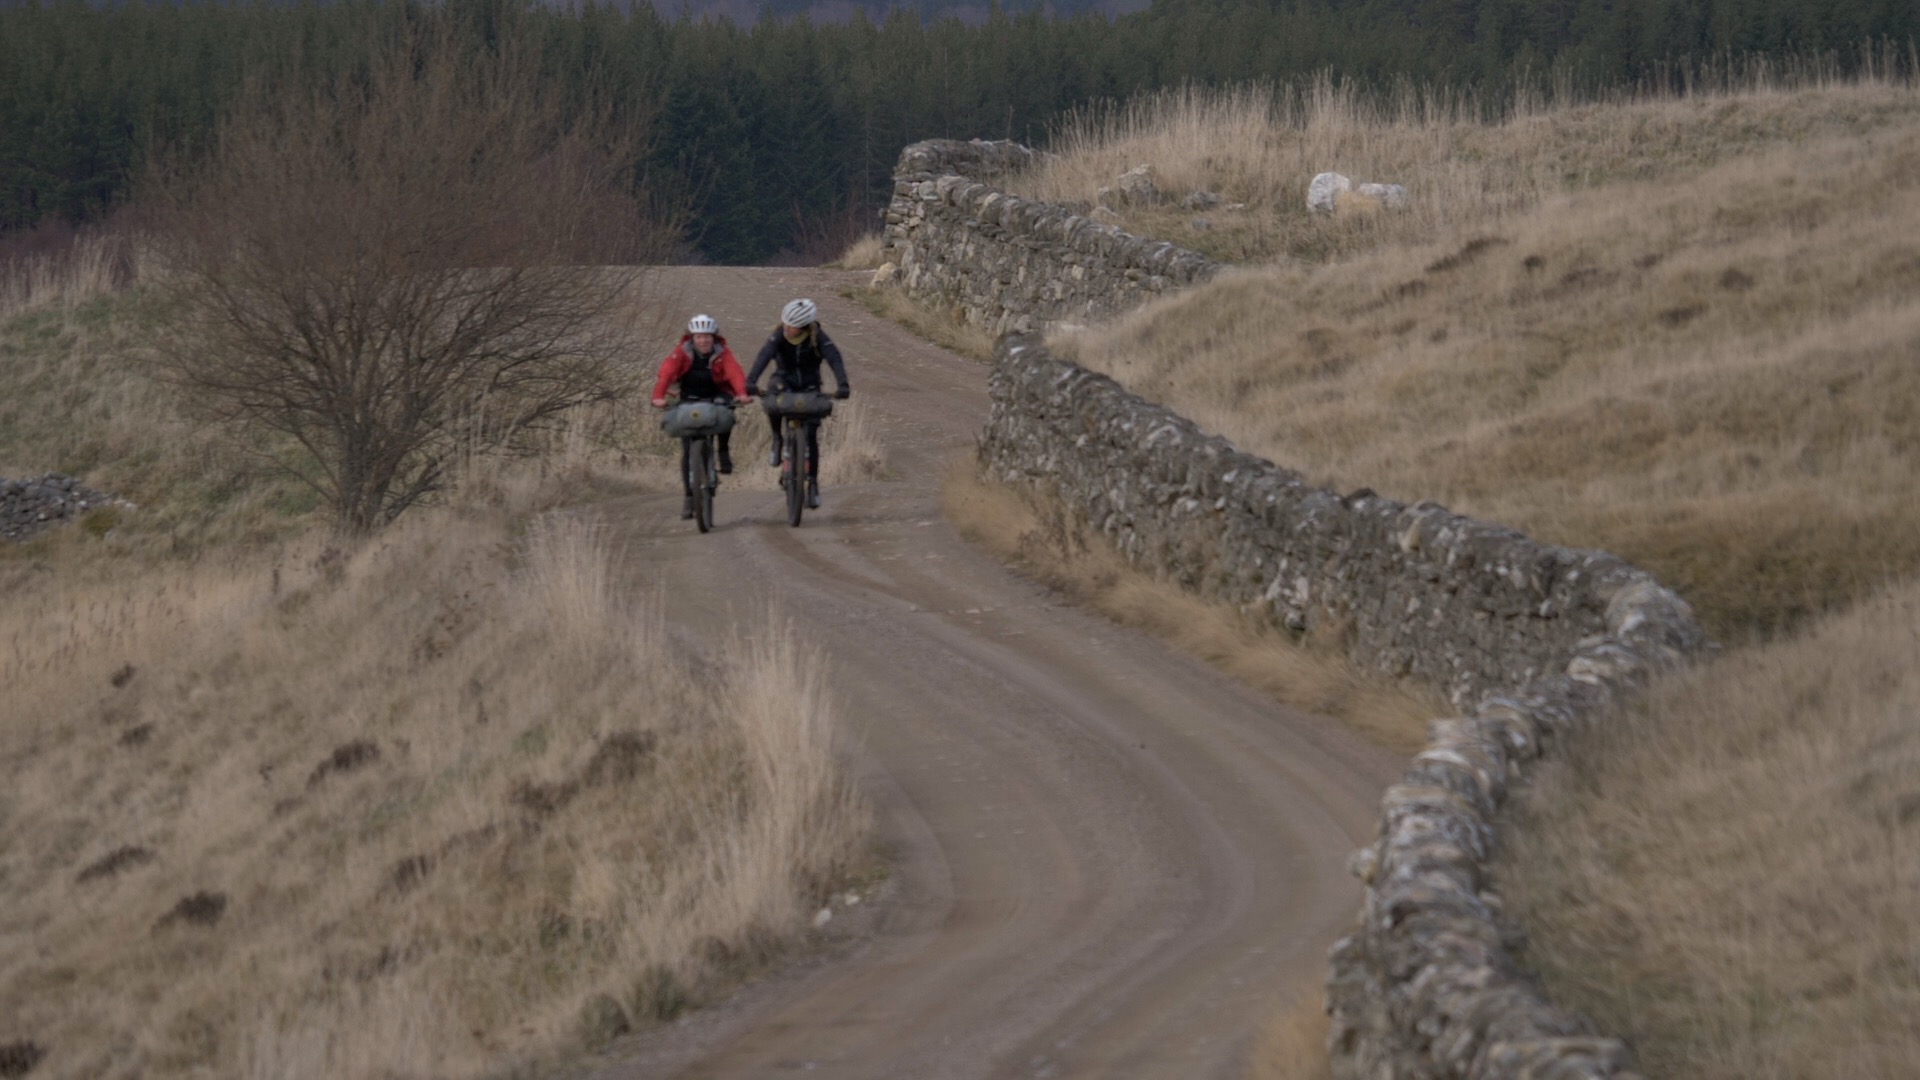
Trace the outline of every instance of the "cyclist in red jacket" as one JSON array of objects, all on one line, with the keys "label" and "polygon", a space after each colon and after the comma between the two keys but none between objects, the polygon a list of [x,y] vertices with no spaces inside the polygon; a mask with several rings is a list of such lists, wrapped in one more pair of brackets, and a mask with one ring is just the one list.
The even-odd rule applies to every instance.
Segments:
[{"label": "cyclist in red jacket", "polygon": [[[672,352],[661,361],[651,403],[657,410],[666,408],[668,394],[677,383],[682,401],[706,400],[727,403],[747,399],[744,372],[712,317],[700,313],[689,321],[686,332]],[[733,472],[729,432],[719,435],[718,471],[723,475]],[[690,515],[692,495],[686,457],[688,447],[683,443],[682,475],[686,498],[686,510]]]}]

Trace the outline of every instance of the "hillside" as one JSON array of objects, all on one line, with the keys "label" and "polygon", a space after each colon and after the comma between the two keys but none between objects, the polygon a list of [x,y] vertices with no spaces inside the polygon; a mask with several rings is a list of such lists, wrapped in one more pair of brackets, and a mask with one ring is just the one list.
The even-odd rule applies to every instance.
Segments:
[{"label": "hillside", "polygon": [[469,467],[452,495],[362,543],[335,537],[310,492],[259,467],[261,447],[190,421],[141,359],[161,314],[142,290],[111,292],[84,251],[71,267],[34,267],[34,290],[0,296],[0,476],[63,469],[130,500],[23,543],[0,547],[0,1076],[455,1076],[564,1060],[735,988],[801,939],[820,903],[864,858],[865,811],[835,761],[843,723],[815,655],[778,623],[740,642],[723,661],[693,657],[668,635],[646,574],[619,561],[591,511],[555,507],[674,484],[665,437],[583,416],[535,461]]},{"label": "hillside", "polygon": [[1628,718],[1590,730],[1534,778],[1502,890],[1555,997],[1634,1039],[1652,1076],[1913,1076],[1912,985],[1920,838],[1906,804],[1920,787],[1920,761],[1910,752],[1920,643],[1912,634],[1913,581],[1920,568],[1920,366],[1920,96],[1906,83],[1823,84],[1525,112],[1486,128],[1442,116],[1272,125],[1254,140],[1232,100],[1189,102],[1188,123],[1058,163],[1056,170],[1111,176],[1116,161],[1201,161],[1191,183],[1227,192],[1253,174],[1241,154],[1292,156],[1294,179],[1325,167],[1401,181],[1417,194],[1411,214],[1315,218],[1276,195],[1269,207],[1268,252],[1288,254],[1064,341],[1082,361],[1321,484],[1439,502],[1562,544],[1616,550],[1679,589],[1728,648],[1724,659],[1671,682]]},{"label": "hillside", "polygon": [[1817,622],[1792,639],[1733,652],[1713,667],[1672,680],[1615,725],[1585,733],[1567,748],[1567,762],[1541,772],[1524,808],[1501,883],[1511,907],[1530,927],[1528,958],[1558,997],[1634,1043],[1646,1075],[1728,1080],[1837,1076],[1895,1080],[1916,1076],[1915,1010],[1920,1008],[1920,926],[1912,905],[1920,880],[1920,588],[1910,581]]},{"label": "hillside", "polygon": [[1461,123],[1309,125],[1304,136],[1281,130],[1250,152],[1278,156],[1293,142],[1311,143],[1306,161],[1389,160],[1419,194],[1410,214],[1320,218],[1277,199],[1268,212],[1284,245],[1345,254],[1321,269],[1292,260],[1231,276],[1109,329],[1067,340],[1082,359],[1262,454],[1346,491],[1365,486],[1408,502],[1428,498],[1558,543],[1607,548],[1651,569],[1691,599],[1715,635],[1735,642],[1788,629],[1809,614],[1872,593],[1884,579],[1920,569],[1920,544],[1905,480],[1914,468],[1920,371],[1905,362],[1920,331],[1917,175],[1920,111],[1909,88],[1871,85],[1538,112],[1483,131]]}]

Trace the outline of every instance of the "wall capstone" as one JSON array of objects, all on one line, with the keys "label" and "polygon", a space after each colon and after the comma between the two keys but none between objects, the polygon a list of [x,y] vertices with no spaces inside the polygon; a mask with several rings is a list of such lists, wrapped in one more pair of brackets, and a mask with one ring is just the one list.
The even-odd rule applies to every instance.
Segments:
[{"label": "wall capstone", "polygon": [[875,282],[893,281],[918,301],[958,311],[968,323],[995,333],[1038,330],[1061,322],[1090,322],[1124,311],[1168,290],[1185,287],[1211,278],[1222,266],[1194,251],[1132,235],[1067,207],[1039,202],[1006,192],[986,181],[1031,166],[1040,154],[1012,142],[933,140],[907,146],[897,162],[893,198],[884,216],[883,267]]},{"label": "wall capstone", "polygon": [[1625,694],[1709,646],[1687,604],[1644,572],[1605,552],[1562,548],[1425,503],[1407,506],[1363,490],[1342,497],[1211,435],[1166,408],[1135,398],[1112,380],[1052,357],[1037,336],[1003,337],[990,381],[992,408],[980,451],[983,466],[1003,481],[1056,495],[1079,523],[1103,535],[1136,566],[1299,631],[1338,632],[1356,664],[1396,675],[1414,675],[1444,688],[1462,715],[1431,722],[1428,746],[1383,797],[1380,837],[1351,860],[1366,889],[1357,927],[1331,950],[1327,988],[1333,1073],[1342,1080],[1591,1080],[1635,1077],[1628,1047],[1547,1001],[1516,961],[1489,868],[1498,841],[1496,818],[1513,778],[1574,727],[1596,721]]}]

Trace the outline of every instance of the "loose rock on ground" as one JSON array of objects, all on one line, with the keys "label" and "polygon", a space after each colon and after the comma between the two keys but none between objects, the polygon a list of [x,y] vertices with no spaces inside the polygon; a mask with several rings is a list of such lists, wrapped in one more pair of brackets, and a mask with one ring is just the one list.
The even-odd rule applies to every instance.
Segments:
[{"label": "loose rock on ground", "polygon": [[1382,209],[1405,210],[1411,206],[1411,197],[1407,189],[1401,184],[1369,182],[1356,185],[1346,176],[1337,172],[1323,172],[1313,177],[1308,186],[1307,207],[1310,212],[1321,214],[1345,212],[1368,212]]},{"label": "loose rock on ground", "polygon": [[55,473],[48,473],[38,477],[16,480],[0,477],[0,538],[15,542],[24,541],[49,528],[78,519],[90,511],[108,505],[130,505],[121,500],[86,487],[73,477]]}]

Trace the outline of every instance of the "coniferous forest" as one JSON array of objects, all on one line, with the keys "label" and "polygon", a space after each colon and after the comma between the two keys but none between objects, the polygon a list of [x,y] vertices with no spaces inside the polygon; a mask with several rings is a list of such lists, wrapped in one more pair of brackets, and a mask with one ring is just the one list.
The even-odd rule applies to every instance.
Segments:
[{"label": "coniferous forest", "polygon": [[29,1],[0,8],[0,236],[99,220],[126,199],[141,168],[160,150],[189,154],[245,85],[312,85],[364,65],[426,21],[452,22],[481,51],[511,42],[536,51],[550,92],[627,115],[646,129],[645,183],[687,221],[687,256],[740,265],[821,252],[873,222],[890,189],[890,168],[902,145],[926,137],[1008,137],[1044,144],[1050,123],[1069,109],[1180,83],[1283,82],[1323,72],[1364,86],[1423,85],[1472,93],[1493,109],[1523,85],[1563,94],[1674,81],[1703,64],[1756,54],[1828,57],[1843,72],[1868,43],[1892,43],[1902,56],[1920,36],[1920,5],[1910,0],[1158,0],[1134,15],[1009,13],[996,7],[974,22],[902,12],[829,24],[767,10],[757,24],[658,15],[651,6],[550,8],[508,0],[347,0],[343,2],[122,4]]}]

